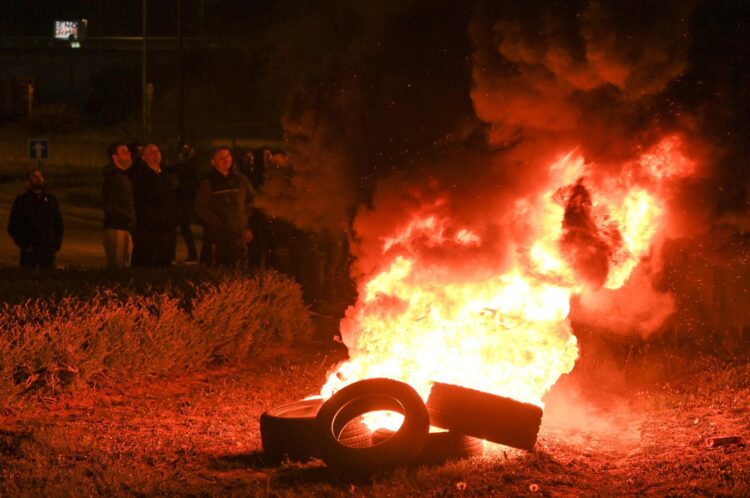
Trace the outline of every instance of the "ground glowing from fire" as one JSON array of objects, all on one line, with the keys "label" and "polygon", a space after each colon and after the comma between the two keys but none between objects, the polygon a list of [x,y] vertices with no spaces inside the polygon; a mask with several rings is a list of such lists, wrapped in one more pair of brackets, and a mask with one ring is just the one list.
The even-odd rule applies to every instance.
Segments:
[{"label": "ground glowing from fire", "polygon": [[680,137],[670,135],[636,160],[613,169],[587,162],[576,150],[564,155],[550,166],[545,188],[518,198],[511,213],[500,214],[505,220],[518,220],[532,236],[513,243],[515,258],[510,271],[478,280],[450,279],[455,269],[444,271],[425,255],[424,247],[482,247],[483,240],[471,226],[461,226],[445,216],[447,210],[423,206],[418,213],[405,213],[406,223],[393,223],[400,229],[382,238],[379,270],[359,284],[359,297],[340,325],[351,358],[337,367],[321,391],[327,397],[349,383],[366,378],[387,377],[410,383],[426,400],[433,381],[456,384],[541,405],[542,398],[560,376],[573,370],[579,352],[568,318],[571,298],[586,287],[616,289],[623,285],[641,260],[650,256],[666,221],[666,206],[662,192],[668,182],[692,173],[693,163],[682,154]]}]

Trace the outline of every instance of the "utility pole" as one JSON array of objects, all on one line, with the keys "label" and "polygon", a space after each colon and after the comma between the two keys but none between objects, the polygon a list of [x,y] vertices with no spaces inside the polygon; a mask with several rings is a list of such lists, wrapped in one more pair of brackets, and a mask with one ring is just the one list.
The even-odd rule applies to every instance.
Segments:
[{"label": "utility pole", "polygon": [[33,111],[35,94],[35,90],[33,82],[29,81],[26,85],[27,99],[28,108],[27,109],[28,120],[31,121]]},{"label": "utility pole", "polygon": [[149,117],[149,97],[148,93],[147,56],[147,6],[148,0],[143,0],[142,3],[142,124],[145,140],[148,141],[150,128]]},{"label": "utility pole", "polygon": [[184,144],[184,98],[183,75],[183,68],[182,64],[183,54],[183,34],[182,11],[182,0],[177,0],[177,12],[178,34],[178,51],[177,55],[178,77],[178,147],[181,148]]},{"label": "utility pole", "polygon": [[200,36],[203,37],[204,35],[204,12],[205,14],[204,5],[204,0],[200,0],[200,4],[199,8],[200,10],[199,14],[200,24],[199,29],[200,27]]}]

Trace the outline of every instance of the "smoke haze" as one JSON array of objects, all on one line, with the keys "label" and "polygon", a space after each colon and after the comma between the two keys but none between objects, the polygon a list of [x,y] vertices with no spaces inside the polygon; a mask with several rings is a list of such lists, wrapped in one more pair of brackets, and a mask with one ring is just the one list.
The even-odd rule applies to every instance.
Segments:
[{"label": "smoke haze", "polygon": [[[596,168],[591,177],[624,175],[637,158],[671,133],[681,137],[682,151],[697,164],[690,176],[672,178],[660,190],[669,210],[663,238],[699,237],[728,216],[746,217],[749,178],[746,137],[739,131],[749,116],[747,26],[748,8],[735,2],[611,2],[443,2],[367,3],[332,16],[332,25],[348,27],[326,57],[302,76],[283,122],[292,155],[288,187],[270,195],[264,208],[311,231],[342,230],[351,225],[356,278],[372,274],[397,255],[419,252],[441,272],[460,264],[467,279],[505,269],[515,251],[530,240],[536,229],[526,220],[513,219],[507,215],[519,196],[532,196],[545,185],[548,165],[573,148]],[[617,234],[603,233],[592,224],[582,185],[576,208],[568,204],[566,234],[562,241],[581,276],[593,286],[577,303],[578,319],[612,331],[647,335],[663,324],[675,306],[664,285],[657,285],[664,257],[659,249],[649,256],[628,284],[618,291],[597,290],[606,277],[608,261],[617,249]],[[455,220],[443,229],[448,240],[464,227],[483,240],[481,244],[430,246],[425,238],[409,246],[395,244],[385,259],[382,253],[383,241],[404,230],[417,215]],[[582,248],[594,246],[593,263]]]}]

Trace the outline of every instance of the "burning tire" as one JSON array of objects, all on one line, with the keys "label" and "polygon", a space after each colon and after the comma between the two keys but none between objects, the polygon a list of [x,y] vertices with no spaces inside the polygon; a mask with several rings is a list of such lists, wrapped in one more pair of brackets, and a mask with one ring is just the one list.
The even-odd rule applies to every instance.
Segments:
[{"label": "burning tire", "polygon": [[[363,423],[357,420],[354,420],[345,426],[338,438],[339,443],[345,446],[351,447],[362,448],[372,446],[374,433]],[[387,431],[391,433],[393,431]]]},{"label": "burning tire", "polygon": [[260,418],[260,427],[262,444],[267,463],[278,464],[286,457],[290,459],[303,461],[319,455],[317,439],[315,432],[315,417],[323,403],[324,399],[311,399],[286,403],[273,408],[263,413]]},{"label": "burning tire", "polygon": [[[424,446],[428,437],[429,419],[425,405],[418,393],[412,387],[402,382],[383,378],[362,380],[349,385],[340,390],[324,403],[316,417],[315,424],[322,458],[330,467],[355,473],[371,473],[411,462]],[[361,415],[377,411],[391,411],[403,414],[404,418],[402,425],[392,436],[378,444],[360,447],[347,445],[342,442],[342,433],[349,423]]]},{"label": "burning tire", "polygon": [[441,463],[451,459],[469,458],[469,457],[482,455],[484,451],[484,444],[482,440],[469,436],[451,431],[443,432],[430,433],[426,443],[422,450],[415,457],[414,462],[422,464],[432,464]]},{"label": "burning tire", "polygon": [[538,406],[517,401],[512,399],[458,386],[435,382],[426,404],[432,425],[463,434],[530,451],[534,446],[540,426],[543,412]]},{"label": "burning tire", "polygon": [[[484,442],[480,439],[450,431],[444,432],[430,432],[423,448],[414,458],[412,463],[417,464],[437,464],[452,459],[468,458],[474,456],[479,456],[483,454],[484,450]],[[391,436],[394,432],[382,429],[379,429],[372,434],[371,444],[377,444],[385,440]]]}]

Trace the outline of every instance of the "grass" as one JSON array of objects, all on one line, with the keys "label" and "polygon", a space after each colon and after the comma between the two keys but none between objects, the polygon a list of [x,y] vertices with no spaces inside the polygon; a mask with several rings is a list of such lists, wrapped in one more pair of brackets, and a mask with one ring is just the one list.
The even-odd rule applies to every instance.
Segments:
[{"label": "grass", "polygon": [[[123,273],[100,270],[58,271],[51,280],[21,280],[27,285],[11,285],[23,272],[5,272],[5,289],[15,289],[15,305],[10,298],[0,309],[0,406],[27,402],[29,397],[50,396],[82,387],[205,369],[210,366],[243,363],[263,351],[310,339],[312,331],[311,321],[298,285],[287,277],[271,272],[248,276],[238,273],[217,273],[196,269],[189,272],[194,280],[173,279],[186,274],[186,270],[173,274],[168,270],[128,273],[130,279],[111,284],[112,278]],[[24,298],[34,294],[47,297]]]},{"label": "grass", "polygon": [[[534,454],[488,444],[485,457],[406,469],[359,482],[332,473],[319,461],[267,466],[262,457],[258,418],[268,408],[318,392],[330,368],[347,355],[341,345],[315,338],[334,336],[336,323],[312,322],[297,285],[278,274],[229,274],[178,266],[163,270],[105,270],[101,241],[101,213],[98,207],[99,170],[68,168],[47,171],[50,189],[61,200],[67,235],[57,261],[67,269],[34,274],[14,268],[0,268],[0,413],[0,496],[375,496],[750,496],[750,453],[746,444],[707,449],[703,441],[709,436],[738,435],[750,442],[750,370],[745,336],[693,334],[684,341],[673,339],[632,346],[599,344],[593,334],[580,334],[583,356],[572,373],[560,380],[547,398],[542,430]],[[0,173],[0,219],[6,220],[11,201],[24,189],[19,170]],[[16,265],[18,252],[4,231],[0,235],[0,265]]]},{"label": "grass", "polygon": [[[732,358],[705,356],[682,369],[663,371],[661,354],[635,352],[625,374],[621,368],[623,358],[613,358],[612,364],[586,362],[556,386],[557,396],[567,402],[549,400],[535,453],[526,453],[495,445],[488,446],[485,457],[454,461],[443,465],[406,468],[358,482],[332,473],[320,461],[269,466],[263,463],[257,418],[269,407],[316,392],[322,384],[328,367],[343,357],[344,350],[321,343],[308,343],[280,354],[266,351],[247,363],[162,379],[93,387],[46,402],[44,409],[17,413],[5,419],[0,432],[0,495],[5,496],[396,496],[746,496],[750,488],[750,456],[746,446],[737,445],[708,449],[704,443],[705,436],[735,434],[750,438],[748,410],[750,368],[744,362],[745,348]],[[656,369],[649,378],[633,374]],[[567,412],[572,404],[580,409],[574,414]]]},{"label": "grass", "polygon": [[534,454],[488,444],[485,456],[433,466],[405,468],[361,481],[333,473],[320,461],[269,466],[263,460],[258,420],[265,409],[316,393],[325,381],[327,371],[347,354],[341,345],[313,339],[334,334],[337,324],[318,321],[315,335],[297,284],[277,274],[218,273],[195,267],[177,267],[163,270],[123,271],[72,268],[39,275],[8,268],[0,271],[0,292],[5,302],[0,317],[0,496],[420,496],[746,496],[750,491],[750,454],[744,444],[707,449],[705,437],[737,434],[750,441],[750,367],[746,362],[749,345],[736,335],[733,343],[720,333],[699,343],[668,338],[630,347],[596,340],[594,335],[582,336],[583,356],[572,373],[561,379],[547,398],[542,430]]}]

